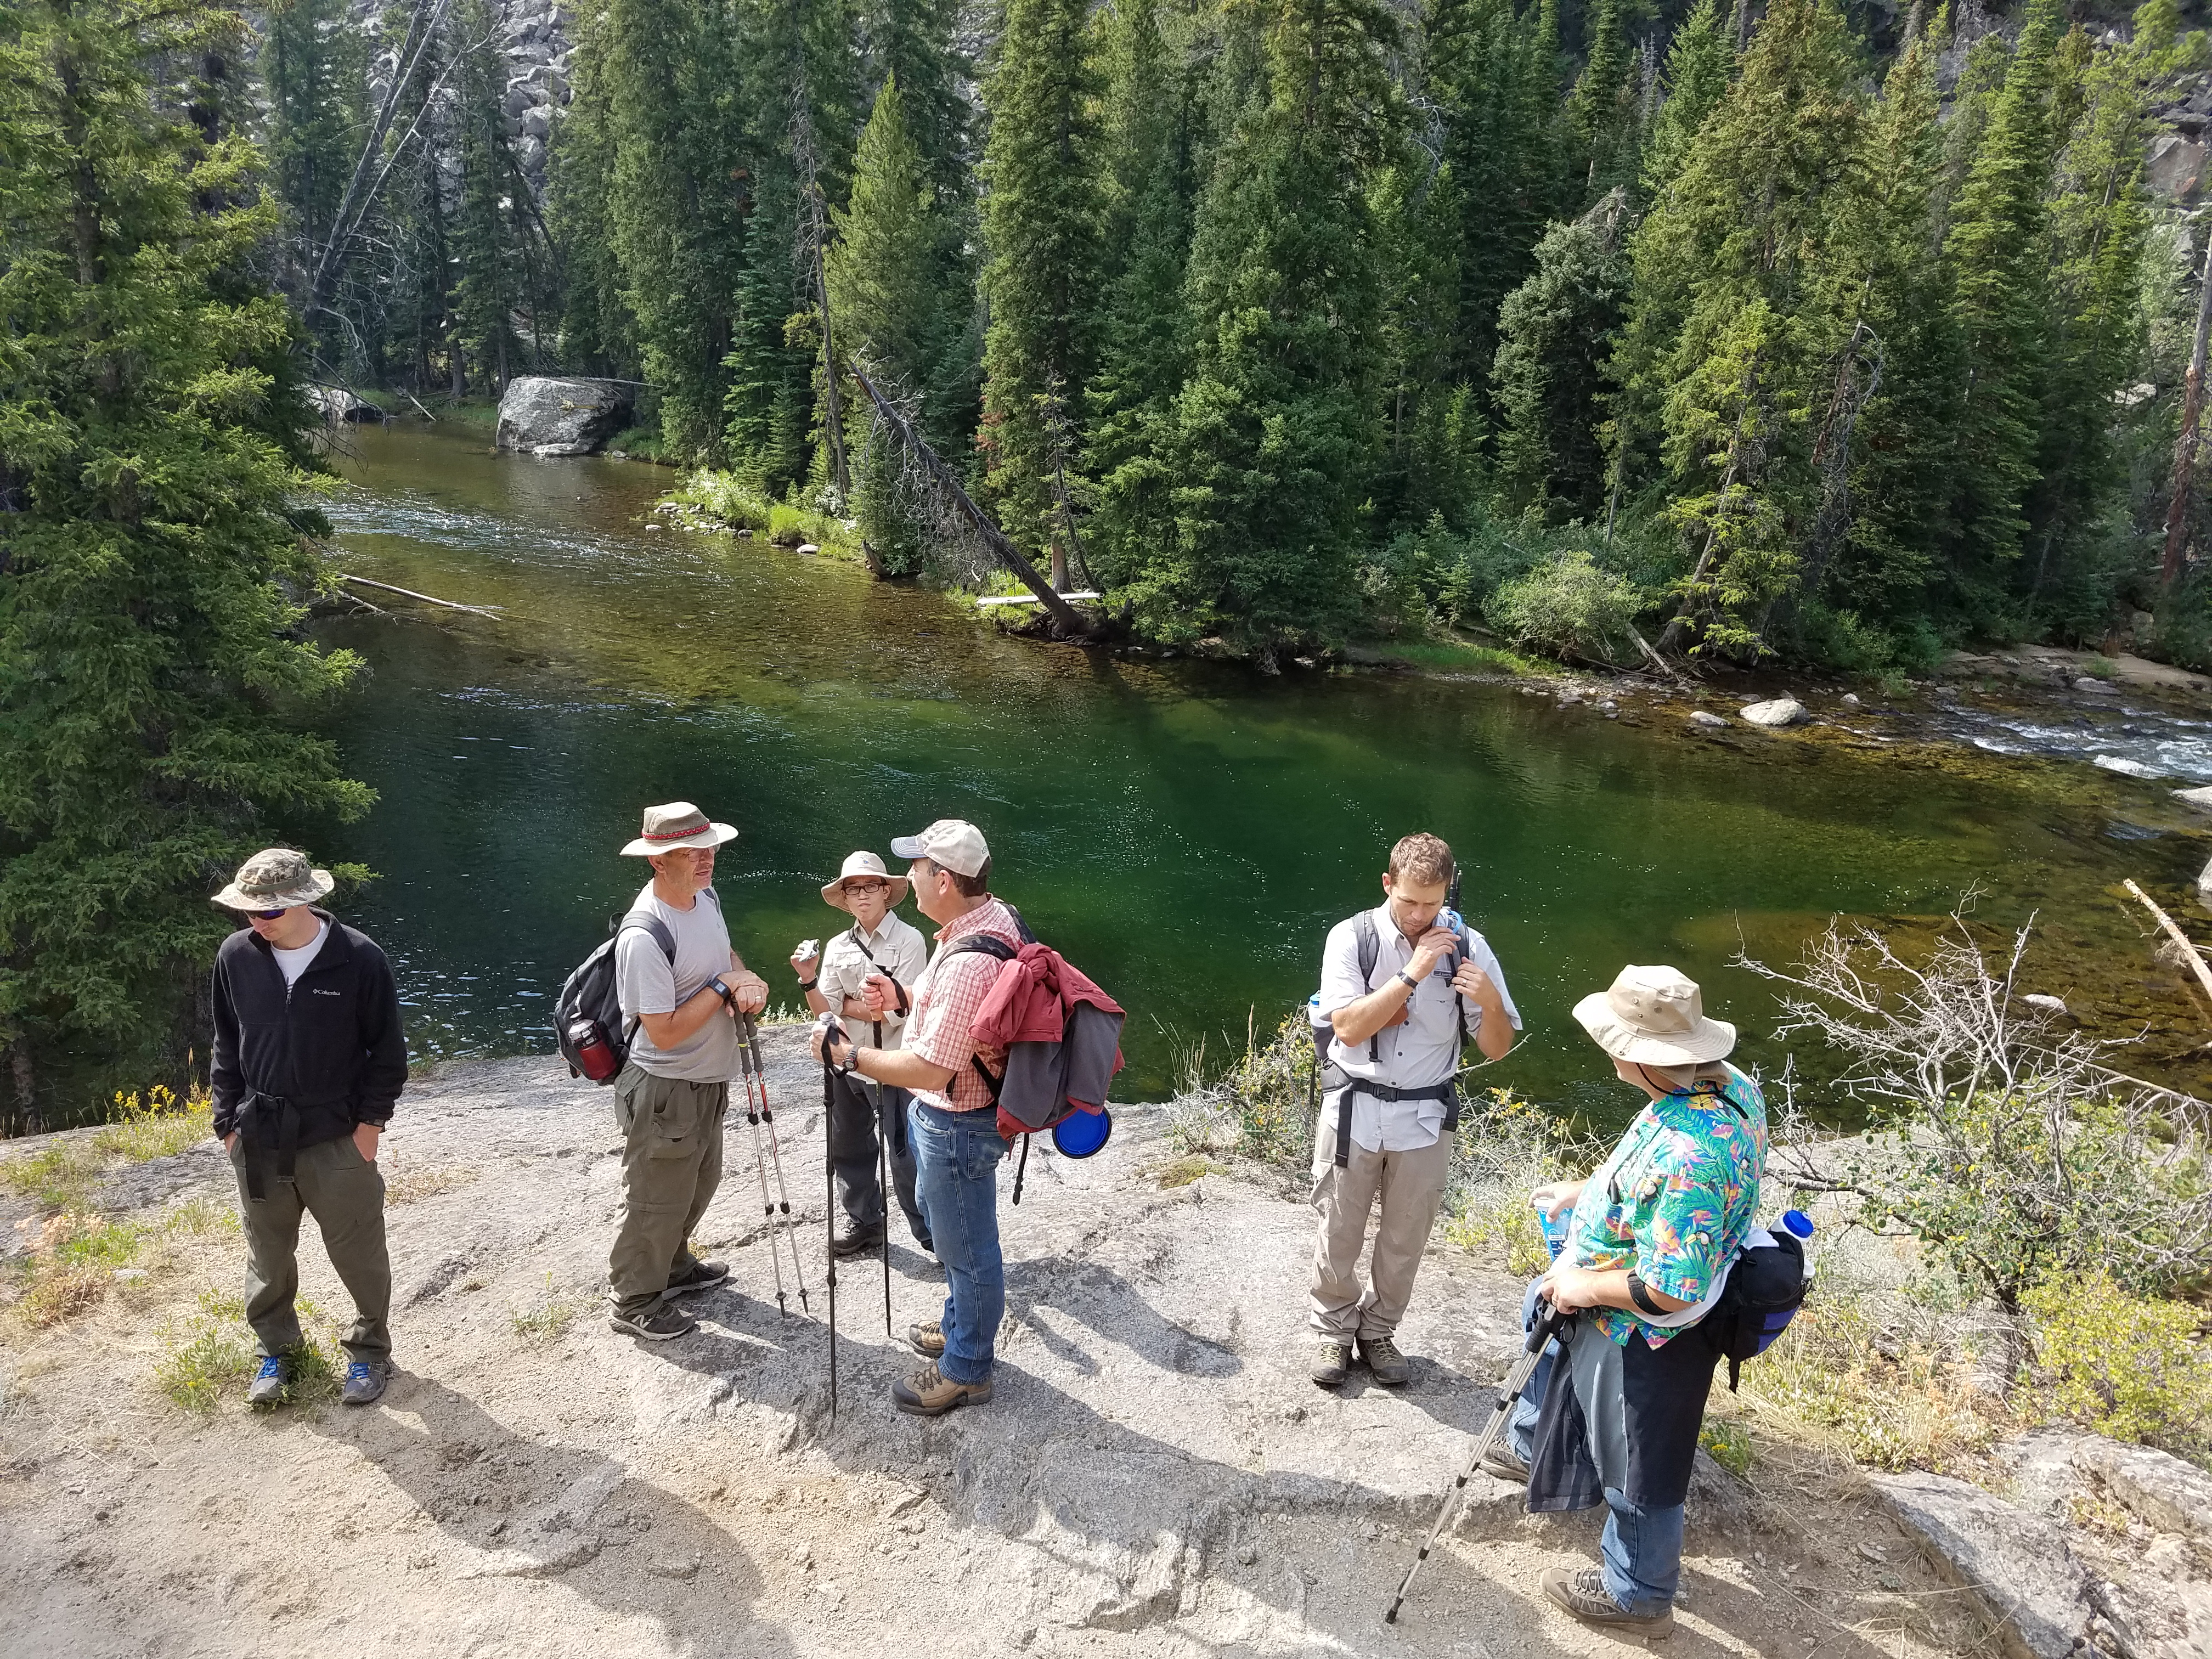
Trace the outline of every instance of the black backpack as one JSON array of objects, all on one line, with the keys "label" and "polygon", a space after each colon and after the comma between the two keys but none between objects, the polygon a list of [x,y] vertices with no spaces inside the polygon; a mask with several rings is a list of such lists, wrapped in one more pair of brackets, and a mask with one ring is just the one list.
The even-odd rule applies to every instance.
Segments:
[{"label": "black backpack", "polygon": [[623,1068],[639,1021],[623,1023],[617,997],[615,956],[621,933],[633,927],[649,933],[673,966],[676,942],[667,926],[656,916],[641,909],[610,920],[609,936],[568,976],[556,1001],[553,1019],[559,1050],[573,1074],[605,1085],[612,1082]]},{"label": "black backpack", "polygon": [[1741,1363],[1760,1355],[1785,1329],[1804,1300],[1810,1285],[1805,1273],[1803,1248],[1797,1238],[1785,1229],[1772,1233],[1772,1243],[1742,1248],[1713,1309],[1697,1325],[1728,1364],[1729,1391],[1736,1391]]},{"label": "black backpack", "polygon": [[[1311,1017],[1310,1006],[1309,1032],[1316,1052],[1310,1091],[1310,1111],[1317,1114],[1322,1096],[1343,1089],[1352,1080],[1329,1057],[1329,1047],[1334,1036],[1334,1024],[1327,1016]],[[1357,957],[1362,984],[1368,984],[1379,958],[1380,939],[1371,910],[1363,910],[1354,918]],[[1442,1133],[1455,1133],[1461,1123],[1461,1106],[1455,1087],[1449,1082],[1428,1090],[1370,1091],[1392,1098],[1430,1097],[1444,1099],[1447,1109]],[[1455,975],[1460,963],[1472,954],[1470,932],[1462,917],[1448,907],[1437,918],[1458,939],[1448,971]],[[1351,1116],[1348,1101],[1340,1111],[1334,1163],[1340,1168],[1349,1164]],[[1455,998],[1459,1048],[1463,1051],[1470,1037],[1464,998]],[[1379,1055],[1380,1030],[1368,1042],[1370,1060]],[[1456,899],[1457,875],[1455,872],[1452,896]]]}]

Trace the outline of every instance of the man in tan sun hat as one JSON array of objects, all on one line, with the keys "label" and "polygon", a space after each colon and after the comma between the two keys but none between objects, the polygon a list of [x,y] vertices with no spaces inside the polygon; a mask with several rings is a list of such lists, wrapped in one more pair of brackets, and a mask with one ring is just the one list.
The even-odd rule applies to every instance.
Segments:
[{"label": "man in tan sun hat", "polygon": [[1540,1297],[1577,1317],[1565,1334],[1566,1387],[1559,1387],[1559,1346],[1540,1362],[1510,1425],[1510,1442],[1482,1460],[1492,1474],[1528,1481],[1532,1513],[1608,1505],[1599,1566],[1545,1571],[1540,1584],[1549,1599],[1584,1623],[1655,1637],[1671,1632],[1688,1486],[1717,1350],[1692,1328],[1717,1299],[1758,1211],[1766,1140],[1764,1099],[1753,1079],[1723,1061],[1735,1044],[1735,1027],[1705,1014],[1698,985],[1669,966],[1629,966],[1606,992],[1588,995],[1573,1010],[1578,1022],[1647,1102],[1607,1161],[1586,1180],[1545,1185],[1533,1197],[1548,1216],[1572,1206],[1565,1247],[1524,1302],[1524,1328]]},{"label": "man in tan sun hat", "polygon": [[292,1359],[303,1340],[296,1311],[298,1235],[302,1212],[314,1217],[332,1265],[356,1304],[356,1318],[343,1339],[349,1363],[342,1397],[347,1405],[367,1405],[383,1394],[390,1370],[391,1274],[383,1217],[384,1184],[375,1165],[380,1135],[407,1079],[407,1059],[392,970],[380,947],[320,906],[336,883],[297,850],[270,848],[249,858],[212,902],[242,915],[245,924],[219,947],[212,975],[213,1051],[210,1069],[214,1130],[234,1161],[249,1255],[246,1315],[262,1353],[246,1398],[254,1405],[275,1405],[287,1397]]},{"label": "man in tan sun hat", "polygon": [[719,1185],[728,1082],[738,1070],[735,1016],[764,1008],[768,987],[735,953],[712,881],[717,848],[738,836],[734,826],[709,820],[695,805],[680,801],[644,809],[641,835],[622,848],[623,856],[646,858],[653,873],[632,905],[630,916],[656,922],[673,948],[665,948],[648,926],[623,926],[615,947],[617,994],[622,1013],[636,1028],[615,1089],[618,1125],[623,1133],[624,1216],[609,1260],[613,1328],[647,1340],[667,1340],[695,1330],[697,1322],[672,1305],[676,1297],[711,1288],[729,1278],[726,1265],[694,1256],[689,1243]]},{"label": "man in tan sun hat", "polygon": [[[894,913],[910,891],[907,877],[891,875],[878,854],[863,849],[847,857],[838,877],[820,890],[826,902],[853,915],[854,925],[831,939],[817,956],[794,955],[791,961],[809,1006],[816,1014],[834,1011],[855,1030],[869,1032],[871,1047],[897,1049],[911,1006],[911,991],[927,963],[927,945],[920,932]],[[915,1166],[908,1133],[908,1091],[833,1073],[828,1130],[829,1150],[848,1226],[833,1237],[832,1251],[842,1256],[880,1245],[886,1223],[886,1205],[878,1170],[879,1132],[900,1205],[915,1240],[927,1250],[931,1238],[915,1198]]]}]

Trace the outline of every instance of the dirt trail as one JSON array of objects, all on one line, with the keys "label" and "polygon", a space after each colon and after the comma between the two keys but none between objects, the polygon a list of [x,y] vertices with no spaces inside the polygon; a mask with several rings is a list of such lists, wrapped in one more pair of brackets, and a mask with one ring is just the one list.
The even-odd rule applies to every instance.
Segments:
[{"label": "dirt trail", "polygon": [[[1526,1656],[1607,1653],[1623,1645],[1549,1610],[1535,1587],[1543,1565],[1593,1559],[1595,1517],[1526,1518],[1518,1491],[1478,1475],[1462,1523],[1393,1628],[1380,1613],[1491,1402],[1510,1345],[1518,1285],[1436,1250],[1401,1337],[1422,1358],[1410,1389],[1324,1394],[1306,1381],[1302,1290],[1310,1212],[1261,1187],[1219,1175],[1163,1191],[1154,1172],[1168,1155],[1158,1114],[1127,1109],[1108,1152],[1084,1165],[1033,1154],[1023,1205],[1002,1207],[1010,1290],[995,1402],[931,1424],[895,1414],[884,1391],[913,1358],[884,1337],[881,1273],[873,1261],[848,1267],[840,1292],[842,1412],[831,1425],[825,1389],[819,1085],[791,1030],[769,1038],[812,1310],[779,1317],[770,1288],[747,1128],[738,1120],[704,1243],[734,1266],[731,1285],[696,1302],[698,1334],[652,1348],[611,1333],[600,1296],[619,1190],[610,1099],[546,1060],[455,1066],[410,1089],[387,1139],[398,1376],[378,1407],[185,1414],[151,1384],[166,1327],[205,1289],[235,1290],[237,1241],[200,1243],[74,1323],[0,1346],[0,1602],[9,1655],[701,1655],[1301,1654]],[[1851,1659],[1945,1651],[1966,1637],[1964,1615],[1869,1499],[1825,1480],[1761,1500],[1709,1467],[1694,1494],[1675,1659],[1737,1653]],[[227,1166],[211,1147],[134,1170],[106,1198],[145,1206],[229,1188]],[[935,1313],[942,1293],[933,1261],[894,1248],[895,1325]],[[301,1249],[308,1294],[330,1315],[346,1307],[310,1232]]]}]

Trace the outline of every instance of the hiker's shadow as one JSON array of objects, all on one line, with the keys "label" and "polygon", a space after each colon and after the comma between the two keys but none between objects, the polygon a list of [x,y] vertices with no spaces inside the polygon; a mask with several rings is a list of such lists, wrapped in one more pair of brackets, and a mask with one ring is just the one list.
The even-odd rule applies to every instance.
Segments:
[{"label": "hiker's shadow", "polygon": [[1229,1346],[1196,1334],[1159,1312],[1139,1287],[1112,1269],[1097,1262],[1044,1256],[1006,1264],[1007,1319],[1059,1360],[1085,1376],[1097,1375],[1100,1367],[1085,1348],[1045,1315],[1058,1315],[1087,1328],[1097,1338],[1119,1344],[1161,1371],[1218,1379],[1241,1372],[1243,1363]]},{"label": "hiker's shadow", "polygon": [[428,1378],[402,1373],[377,1409],[303,1418],[313,1431],[351,1447],[376,1467],[435,1525],[442,1540],[434,1565],[449,1577],[486,1581],[489,1606],[501,1578],[558,1577],[564,1586],[624,1618],[656,1617],[673,1651],[726,1652],[731,1632],[742,1628],[746,1655],[776,1659],[794,1650],[784,1629],[758,1621],[756,1608],[766,1589],[762,1576],[737,1540],[701,1510],[599,1452],[565,1443],[548,1444],[516,1434],[473,1401]]}]

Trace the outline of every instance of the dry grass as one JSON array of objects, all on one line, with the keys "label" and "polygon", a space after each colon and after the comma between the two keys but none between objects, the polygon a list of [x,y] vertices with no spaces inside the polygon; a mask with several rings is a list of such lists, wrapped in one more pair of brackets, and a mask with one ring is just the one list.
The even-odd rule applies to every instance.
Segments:
[{"label": "dry grass", "polygon": [[388,1206],[407,1205],[469,1185],[477,1178],[479,1172],[474,1166],[449,1164],[423,1164],[410,1160],[404,1164],[387,1153],[379,1158],[385,1165],[386,1201]]},{"label": "dry grass", "polygon": [[46,1218],[30,1251],[14,1266],[6,1307],[10,1316],[33,1329],[43,1329],[62,1324],[98,1306],[118,1285],[165,1270],[171,1265],[166,1246],[176,1239],[239,1231],[238,1218],[230,1208],[204,1198],[190,1200],[147,1221],[112,1218],[89,1210],[68,1211]]}]

